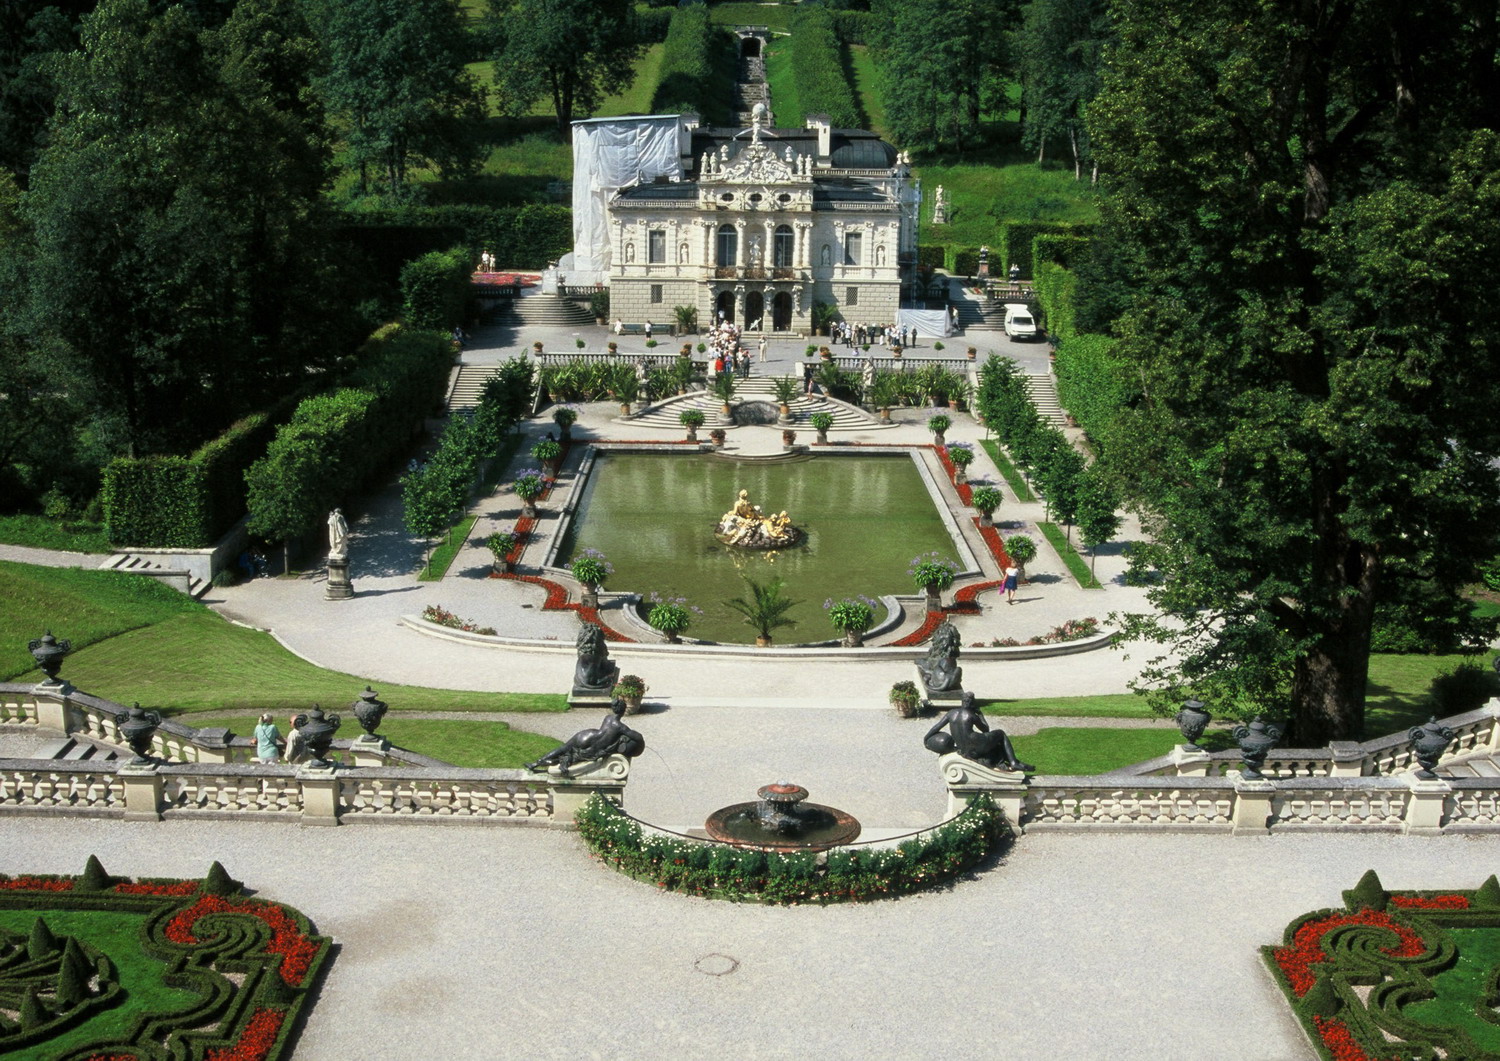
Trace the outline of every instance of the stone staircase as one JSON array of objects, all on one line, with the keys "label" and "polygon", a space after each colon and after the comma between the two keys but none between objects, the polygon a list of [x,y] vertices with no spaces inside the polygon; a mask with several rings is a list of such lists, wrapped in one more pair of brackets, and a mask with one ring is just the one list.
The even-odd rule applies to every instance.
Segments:
[{"label": "stone staircase", "polygon": [[112,555],[101,564],[100,570],[110,570],[156,578],[163,583],[178,589],[185,589],[189,596],[198,599],[205,595],[211,587],[208,581],[183,573],[187,585],[181,585],[182,579],[163,577],[163,573],[170,571],[178,571],[182,569],[170,568],[158,562],[126,552],[119,552]]},{"label": "stone staircase", "polygon": [[42,745],[31,757],[40,759],[101,762],[118,760],[121,756],[115,749],[84,739],[66,736],[53,739]]},{"label": "stone staircase", "polygon": [[569,299],[549,294],[535,294],[508,300],[500,306],[495,315],[497,321],[515,326],[560,327],[574,327],[594,324],[594,319],[591,310]]},{"label": "stone staircase", "polygon": [[487,380],[498,374],[499,369],[498,365],[461,364],[448,394],[448,405],[450,410],[476,408],[480,403]]},{"label": "stone staircase", "polygon": [[[889,427],[863,411],[842,403],[831,401],[819,395],[808,396],[799,394],[789,405],[791,422],[783,425],[773,418],[765,421],[761,426],[780,427],[811,432],[810,415],[819,411],[831,413],[834,422],[829,432],[875,429]],[[681,431],[680,414],[688,409],[697,409],[705,413],[705,424],[700,430],[700,437],[704,437],[707,431],[719,425],[723,402],[711,391],[692,391],[688,395],[666,399],[632,418],[632,423],[653,427]],[[774,408],[777,404],[772,379],[767,376],[737,380],[735,393],[730,403],[732,407],[747,403],[763,403]],[[813,441],[811,437],[797,441]]]},{"label": "stone staircase", "polygon": [[1058,426],[1065,426],[1068,418],[1060,405],[1054,378],[1051,373],[1045,374],[1029,374],[1025,376],[1025,383],[1028,396],[1044,422]]},{"label": "stone staircase", "polygon": [[960,297],[953,303],[957,310],[957,323],[964,332],[1003,332],[1005,320],[1004,304],[997,301],[982,300],[972,297]]},{"label": "stone staircase", "polygon": [[752,122],[752,112],[756,103],[766,104],[768,115],[765,125],[775,125],[771,114],[769,89],[765,79],[764,59],[760,57],[741,58],[738,69],[735,96],[736,120],[741,127],[749,127]]}]

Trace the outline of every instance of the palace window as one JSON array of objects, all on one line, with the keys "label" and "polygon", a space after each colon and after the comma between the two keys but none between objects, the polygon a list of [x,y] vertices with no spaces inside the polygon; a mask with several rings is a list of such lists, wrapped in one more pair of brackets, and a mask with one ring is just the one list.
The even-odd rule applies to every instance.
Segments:
[{"label": "palace window", "polygon": [[862,264],[862,233],[856,232],[846,233],[844,247],[844,265],[849,266],[857,266]]},{"label": "palace window", "polygon": [[649,230],[648,235],[648,264],[664,264],[666,259],[665,240],[665,230]]},{"label": "palace window", "polygon": [[774,254],[773,267],[778,268],[788,268],[793,265],[794,249],[794,233],[789,225],[781,225],[776,228],[774,235]]},{"label": "palace window", "polygon": [[722,267],[737,266],[738,233],[734,225],[726,224],[719,228],[717,238],[717,264]]}]

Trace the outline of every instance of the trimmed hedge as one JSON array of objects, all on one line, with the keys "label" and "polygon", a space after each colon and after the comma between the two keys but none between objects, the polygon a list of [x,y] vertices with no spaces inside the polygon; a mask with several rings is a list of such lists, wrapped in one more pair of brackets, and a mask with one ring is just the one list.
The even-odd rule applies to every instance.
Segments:
[{"label": "trimmed hedge", "polygon": [[834,31],[841,44],[870,45],[879,31],[878,17],[873,12],[850,10],[831,11]]},{"label": "trimmed hedge", "polygon": [[1034,280],[1034,288],[1049,336],[1055,340],[1065,340],[1075,334],[1074,319],[1074,309],[1076,302],[1077,276],[1073,271],[1057,264],[1043,263],[1037,267]]},{"label": "trimmed hedge", "polygon": [[645,9],[637,8],[636,17],[637,39],[639,43],[647,45],[664,42],[668,38],[669,29],[676,11],[668,6]]},{"label": "trimmed hedge", "polygon": [[917,253],[917,264],[921,267],[940,269],[946,266],[947,247],[943,245],[919,245]]},{"label": "trimmed hedge", "polygon": [[555,204],[532,203],[521,206],[502,207],[473,204],[392,207],[347,214],[340,235],[358,244],[371,258],[378,277],[394,285],[404,264],[426,253],[447,250],[458,244],[476,253],[488,248],[506,268],[540,269],[573,249],[571,208]]},{"label": "trimmed hedge", "polygon": [[707,6],[690,4],[672,11],[660,72],[660,79],[652,100],[652,112],[659,114],[689,111],[699,111],[706,124],[720,124],[729,121],[735,76],[735,41],[729,31],[711,24]]},{"label": "trimmed hedge", "polygon": [[1139,393],[1139,388],[1124,363],[1113,355],[1115,341],[1110,337],[1088,334],[1069,336],[1058,345],[1055,369],[1060,402],[1101,450],[1106,446],[1114,426],[1127,407]]},{"label": "trimmed hedge", "polygon": [[1003,259],[1002,275],[1013,264],[1020,266],[1022,279],[1034,277],[1033,245],[1038,236],[1055,235],[1086,237],[1092,232],[1092,226],[1052,222],[1029,222],[1010,222],[1003,226],[1001,237],[1001,252]]},{"label": "trimmed hedge", "polygon": [[774,904],[853,902],[895,897],[942,886],[986,859],[1008,833],[1004,814],[983,794],[958,815],[927,832],[903,841],[896,849],[837,848],[830,851],[822,865],[816,852],[767,853],[726,844],[684,840],[658,834],[646,835],[636,821],[596,793],[576,815],[580,837],[599,860],[628,875],[667,890],[732,901],[757,901]]},{"label": "trimmed hedge", "polygon": [[835,31],[833,13],[819,5],[802,4],[797,7],[793,20],[792,45],[792,69],[803,114],[826,114],[834,128],[857,128],[861,125],[860,112],[845,72],[841,45]]},{"label": "trimmed hedge", "polygon": [[413,328],[448,331],[463,321],[469,294],[474,260],[466,248],[459,246],[443,252],[430,252],[409,262],[402,270],[400,280],[403,303],[403,317],[406,324]]},{"label": "trimmed hedge", "polygon": [[442,333],[387,325],[361,347],[359,365],[344,388],[301,401],[288,424],[280,429],[265,455],[246,472],[251,532],[268,538],[290,539],[313,530],[342,498],[359,492],[373,481],[410,437],[411,428],[441,400],[452,362],[450,338]]},{"label": "trimmed hedge", "polygon": [[1078,235],[1045,234],[1037,236],[1033,242],[1032,251],[1033,268],[1038,271],[1045,264],[1049,263],[1072,269],[1084,260],[1090,243],[1089,237]]}]

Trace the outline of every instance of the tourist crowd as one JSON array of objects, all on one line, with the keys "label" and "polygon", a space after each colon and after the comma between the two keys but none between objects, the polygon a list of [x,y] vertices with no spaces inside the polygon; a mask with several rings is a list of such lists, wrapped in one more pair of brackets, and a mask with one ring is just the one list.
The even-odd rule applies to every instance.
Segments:
[{"label": "tourist crowd", "polygon": [[916,344],[917,332],[915,326],[903,327],[895,325],[875,325],[837,321],[831,325],[830,337],[833,343],[842,343],[847,346],[863,346],[867,344],[886,346],[911,346]]}]

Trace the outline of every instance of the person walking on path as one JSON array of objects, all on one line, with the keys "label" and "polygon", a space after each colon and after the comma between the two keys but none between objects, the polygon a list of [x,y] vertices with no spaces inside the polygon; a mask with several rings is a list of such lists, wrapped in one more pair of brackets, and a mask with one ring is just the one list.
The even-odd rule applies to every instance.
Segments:
[{"label": "person walking on path", "polygon": [[274,764],[279,758],[280,735],[270,713],[261,714],[259,724],[255,727],[254,734],[256,742],[256,758],[263,764]]},{"label": "person walking on path", "polygon": [[1013,605],[1018,584],[1018,568],[1012,566],[1005,568],[1004,589],[1008,605]]},{"label": "person walking on path", "polygon": [[810,395],[813,393],[814,367],[811,362],[804,362],[802,366],[805,394]]},{"label": "person walking on path", "polygon": [[759,339],[758,346],[758,359],[760,363],[765,363],[768,345],[766,338],[763,336]]}]

